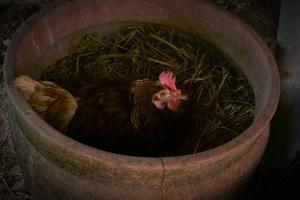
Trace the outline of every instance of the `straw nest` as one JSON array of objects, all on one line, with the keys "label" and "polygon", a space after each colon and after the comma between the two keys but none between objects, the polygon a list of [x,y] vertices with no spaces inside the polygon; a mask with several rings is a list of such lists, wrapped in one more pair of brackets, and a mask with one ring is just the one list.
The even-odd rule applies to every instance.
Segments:
[{"label": "straw nest", "polygon": [[183,144],[182,153],[196,153],[225,143],[243,132],[252,122],[255,109],[255,100],[253,92],[245,77],[234,68],[232,64],[218,49],[201,39],[169,27],[146,24],[136,24],[122,27],[102,37],[96,34],[87,34],[75,45],[71,45],[69,54],[57,61],[43,72],[42,79],[53,81],[73,92],[90,80],[98,80],[110,82],[118,82],[134,80],[140,78],[149,78],[155,80],[163,70],[170,70],[175,72],[178,86],[195,102],[192,117],[196,123],[189,132],[189,137]]}]

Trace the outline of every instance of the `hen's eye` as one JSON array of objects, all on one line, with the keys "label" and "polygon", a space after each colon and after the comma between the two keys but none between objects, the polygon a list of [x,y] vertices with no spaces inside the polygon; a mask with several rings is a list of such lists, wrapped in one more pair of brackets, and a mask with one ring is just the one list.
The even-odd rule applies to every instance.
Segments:
[{"label": "hen's eye", "polygon": [[161,92],[160,94],[161,96],[165,96],[166,94],[166,92]]}]

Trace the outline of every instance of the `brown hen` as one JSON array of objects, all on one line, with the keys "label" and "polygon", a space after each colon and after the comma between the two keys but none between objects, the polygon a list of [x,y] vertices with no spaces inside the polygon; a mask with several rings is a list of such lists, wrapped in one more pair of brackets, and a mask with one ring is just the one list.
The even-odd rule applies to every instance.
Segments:
[{"label": "brown hen", "polygon": [[[177,120],[184,120],[182,116],[177,110],[180,107],[181,101],[186,99],[186,96],[181,94],[181,90],[176,87],[176,79],[172,72],[169,71],[160,73],[159,80],[142,79],[130,82],[114,84],[94,83],[81,89],[74,98],[68,91],[61,88],[54,83],[42,81],[38,82],[26,76],[19,76],[14,82],[15,86],[21,90],[28,101],[37,112],[41,114],[48,123],[72,138],[84,143],[106,150],[117,152],[135,154],[132,152],[126,152],[127,148],[140,149],[147,149],[146,154],[154,148],[171,132],[177,131],[169,127],[176,127]],[[149,147],[144,147],[148,140]]]}]

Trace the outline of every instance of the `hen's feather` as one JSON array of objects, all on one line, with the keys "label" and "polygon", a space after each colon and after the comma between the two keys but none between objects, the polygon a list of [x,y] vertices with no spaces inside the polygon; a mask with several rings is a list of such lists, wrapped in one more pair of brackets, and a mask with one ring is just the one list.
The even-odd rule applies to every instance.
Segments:
[{"label": "hen's feather", "polygon": [[132,132],[130,120],[131,104],[128,97],[129,93],[129,87],[121,84],[107,86],[104,84],[93,84],[83,88],[77,92],[77,96],[79,97],[78,108],[68,127],[66,134],[76,140],[103,149],[112,149],[117,142],[123,140],[125,136],[130,136]]},{"label": "hen's feather", "polygon": [[66,129],[70,121],[75,113],[77,109],[77,103],[74,97],[66,90],[54,83],[49,81],[37,81],[27,76],[22,75],[16,78],[13,82],[14,86],[20,90],[25,98],[34,109],[50,124],[61,132],[65,132]]},{"label": "hen's feather", "polygon": [[36,81],[29,77],[24,75],[22,75],[14,79],[13,83],[15,87],[19,89],[22,93],[26,100],[29,100],[32,93],[33,94],[37,89],[42,88],[43,88],[43,85],[37,81]]}]

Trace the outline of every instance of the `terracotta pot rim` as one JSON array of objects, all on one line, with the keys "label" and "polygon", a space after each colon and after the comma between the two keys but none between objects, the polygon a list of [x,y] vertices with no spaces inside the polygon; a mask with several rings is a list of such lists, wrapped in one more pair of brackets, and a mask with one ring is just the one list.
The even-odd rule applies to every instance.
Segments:
[{"label": "terracotta pot rim", "polygon": [[[18,42],[26,32],[30,31],[30,27],[29,25],[34,23],[42,16],[50,10],[63,5],[63,4],[72,1],[70,0],[59,0],[50,3],[28,19],[17,32],[11,41],[6,53],[4,63],[4,74],[6,89],[10,101],[11,101],[19,115],[39,134],[39,137],[45,137],[47,141],[57,144],[59,147],[70,152],[75,155],[82,156],[86,156],[88,155],[96,160],[100,159],[104,157],[113,158],[113,160],[107,162],[120,162],[128,163],[127,167],[131,164],[143,166],[150,162],[154,161],[157,162],[157,166],[151,165],[153,167],[161,166],[160,158],[161,159],[168,161],[168,164],[180,165],[182,158],[187,162],[191,162],[195,160],[198,162],[206,162],[220,160],[226,156],[230,151],[234,151],[240,147],[256,140],[262,130],[266,128],[275,112],[279,101],[280,91],[280,80],[277,65],[271,52],[264,42],[257,33],[244,22],[236,16],[223,9],[209,2],[202,1],[213,9],[218,9],[219,12],[222,12],[235,21],[252,36],[259,45],[263,52],[269,63],[272,80],[270,93],[266,105],[260,115],[256,116],[255,122],[246,130],[241,134],[230,141],[217,147],[198,153],[179,156],[163,157],[162,158],[154,157],[139,157],[112,153],[91,147],[80,143],[64,135],[57,131],[40,118],[27,103],[23,97],[13,88],[10,85],[13,75],[8,66],[13,66],[14,53],[18,46]],[[142,162],[131,162],[137,159]],[[38,123],[34,125],[31,122],[33,121]]]}]

